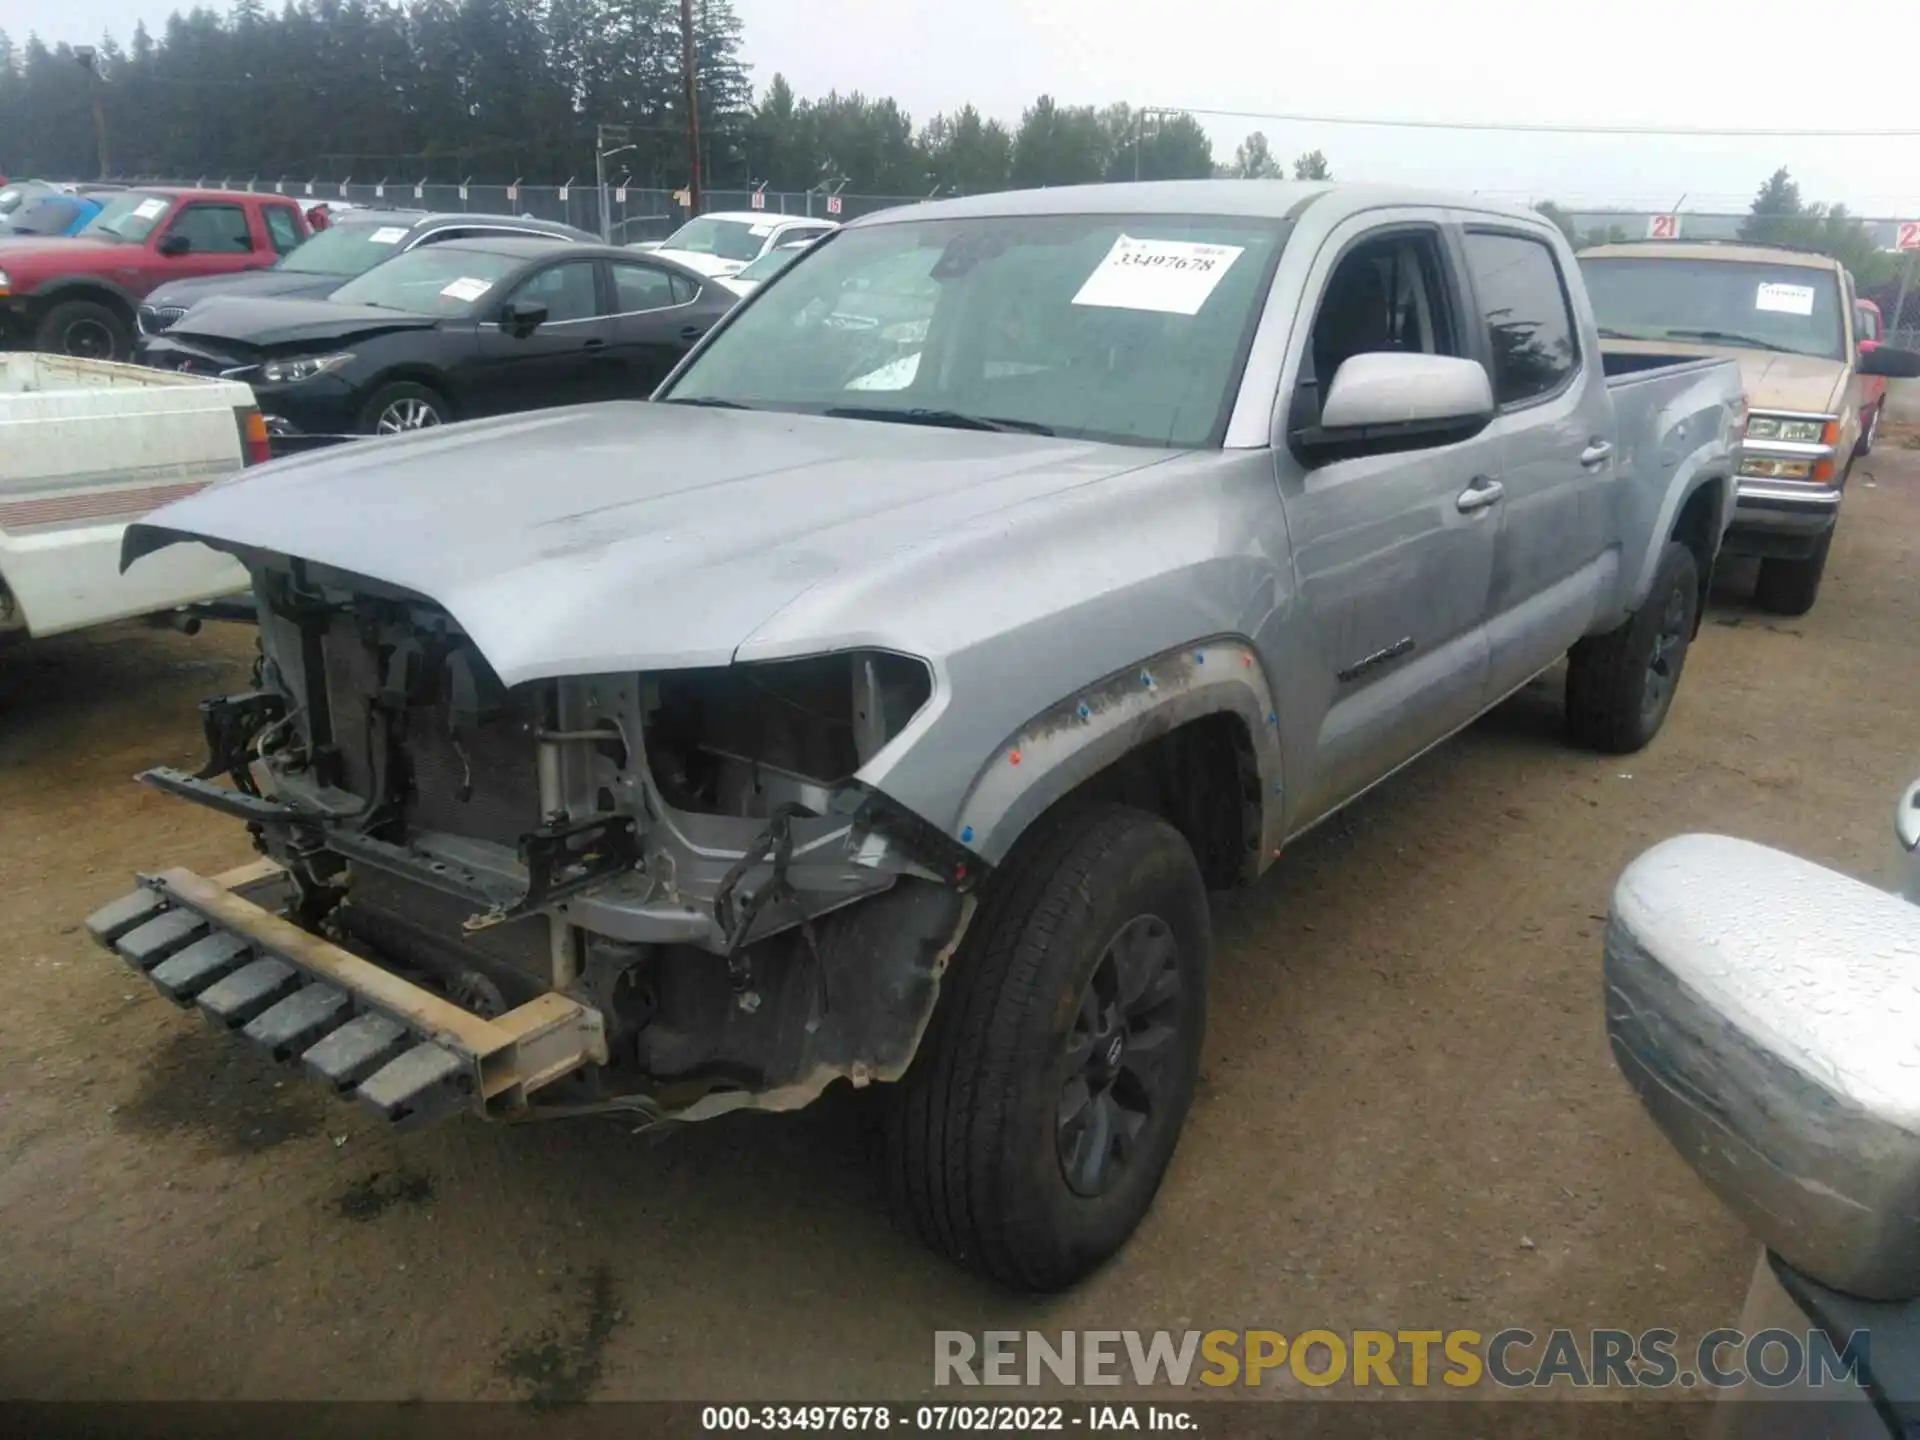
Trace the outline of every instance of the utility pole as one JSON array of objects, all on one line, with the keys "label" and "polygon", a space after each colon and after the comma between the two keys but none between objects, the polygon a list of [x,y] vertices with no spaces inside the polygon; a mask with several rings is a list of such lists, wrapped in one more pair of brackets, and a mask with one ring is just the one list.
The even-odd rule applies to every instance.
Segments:
[{"label": "utility pole", "polygon": [[97,50],[92,46],[82,45],[74,47],[73,55],[82,68],[87,71],[96,142],[98,178],[104,181],[110,174],[109,156],[102,90],[104,79]]},{"label": "utility pole", "polygon": [[698,215],[704,210],[701,168],[701,152],[697,98],[698,94],[693,7],[693,0],[680,0],[683,62],[684,100],[687,109],[686,136],[687,145],[689,216]]},{"label": "utility pole", "polygon": [[630,128],[625,125],[600,124],[597,128],[596,141],[596,190],[602,240],[611,243],[611,218],[605,161],[614,156],[634,149],[633,144],[621,143],[614,149],[607,148],[610,143],[625,142],[630,139]]}]

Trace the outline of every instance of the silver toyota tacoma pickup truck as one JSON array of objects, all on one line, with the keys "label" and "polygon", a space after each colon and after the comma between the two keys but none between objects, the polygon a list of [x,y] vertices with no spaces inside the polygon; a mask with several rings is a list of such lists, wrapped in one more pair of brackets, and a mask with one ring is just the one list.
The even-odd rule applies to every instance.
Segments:
[{"label": "silver toyota tacoma pickup truck", "polygon": [[[504,1120],[615,1111],[646,1124],[804,1106],[837,1079],[886,1091],[891,1172],[903,1211],[936,1248],[1012,1286],[1064,1287],[1119,1249],[1152,1202],[1192,1100],[1206,1017],[1210,890],[1256,879],[1302,833],[1568,655],[1567,725],[1575,741],[1611,753],[1645,746],[1668,714],[1727,522],[1744,411],[1732,361],[1602,353],[1571,251],[1542,218],[1462,197],[1325,185],[1201,182],[1041,190],[903,208],[849,224],[732,312],[654,397],[454,426],[271,464],[158,513],[128,536],[125,563],[189,538],[232,553],[252,572],[263,649],[256,690],[207,701],[204,771],[149,770],[144,782],[245,821],[263,859],[218,878],[162,869],[90,918],[90,931],[165,992],[402,1123],[469,1109]],[[538,306],[498,296],[523,331]]]}]

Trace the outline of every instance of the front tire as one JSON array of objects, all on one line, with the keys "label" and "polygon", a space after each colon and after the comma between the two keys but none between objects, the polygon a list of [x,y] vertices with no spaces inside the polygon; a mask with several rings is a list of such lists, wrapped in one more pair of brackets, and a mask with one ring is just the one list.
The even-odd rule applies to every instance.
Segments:
[{"label": "front tire", "polygon": [[1876,407],[1868,424],[1863,428],[1854,452],[1856,458],[1865,458],[1871,454],[1877,439],[1877,430],[1885,405],[1884,401]]},{"label": "front tire", "polygon": [[1755,603],[1769,612],[1786,616],[1802,616],[1810,611],[1816,601],[1832,540],[1832,530],[1821,538],[1812,554],[1802,559],[1769,558],[1762,561],[1758,573],[1755,590]]},{"label": "front tire", "polygon": [[126,321],[110,307],[97,301],[76,299],[56,303],[46,312],[35,329],[34,346],[40,352],[81,358],[124,362],[132,356],[132,336]]},{"label": "front tire", "polygon": [[450,423],[453,417],[451,407],[442,395],[428,386],[413,381],[398,381],[380,386],[363,406],[359,419],[360,433],[371,435],[396,435]]},{"label": "front tire", "polygon": [[1072,1285],[1120,1250],[1146,1213],[1169,1164],[1196,1085],[1205,1018],[1210,922],[1205,887],[1192,851],[1178,832],[1155,815],[1103,804],[1057,820],[1020,844],[992,882],[973,927],[949,969],[944,993],[912,1067],[888,1098],[888,1152],[896,1204],[931,1248],[1010,1287],[1048,1292]]},{"label": "front tire", "polygon": [[1623,754],[1640,750],[1658,733],[1671,707],[1694,631],[1700,600],[1699,570],[1691,550],[1677,541],[1669,541],[1662,552],[1649,593],[1640,608],[1612,632],[1580,640],[1570,652],[1566,694],[1566,715],[1569,732],[1575,743],[1604,753]]}]

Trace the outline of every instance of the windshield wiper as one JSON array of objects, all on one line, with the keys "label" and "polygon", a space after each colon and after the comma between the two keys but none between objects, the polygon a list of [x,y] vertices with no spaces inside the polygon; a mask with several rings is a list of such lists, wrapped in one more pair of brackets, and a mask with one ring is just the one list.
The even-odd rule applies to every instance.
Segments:
[{"label": "windshield wiper", "polygon": [[739,402],[717,397],[668,397],[663,403],[691,406],[697,406],[738,410],[749,410],[754,408]]},{"label": "windshield wiper", "polygon": [[1650,341],[1656,337],[1626,332],[1605,326],[1597,326],[1597,334],[1604,339],[1615,339],[1635,341]]},{"label": "windshield wiper", "polygon": [[1051,427],[1032,421],[975,415],[948,409],[869,407],[834,407],[820,412],[829,417],[893,422],[972,430],[1052,436],[1055,432]]},{"label": "windshield wiper", "polygon": [[1801,353],[1784,346],[1757,337],[1714,329],[1697,329],[1667,328],[1665,335],[1677,338],[1702,340],[1781,353]]}]

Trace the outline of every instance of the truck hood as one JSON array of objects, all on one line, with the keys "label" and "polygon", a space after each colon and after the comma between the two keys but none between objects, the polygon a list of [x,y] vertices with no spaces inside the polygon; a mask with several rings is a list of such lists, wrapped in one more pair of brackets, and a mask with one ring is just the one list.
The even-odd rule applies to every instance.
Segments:
[{"label": "truck hood", "polygon": [[1739,364],[1748,407],[1756,411],[1793,411],[1816,414],[1838,414],[1849,369],[1839,360],[1738,347],[1675,341],[1634,341],[1617,348],[1636,352],[1732,359]]},{"label": "truck hood", "polygon": [[704,253],[655,246],[653,253],[663,258],[669,259],[708,278],[730,275],[744,268],[748,262],[731,260]]},{"label": "truck hood", "polygon": [[352,276],[319,274],[273,269],[209,276],[167,282],[150,293],[146,301],[148,305],[190,307],[211,297],[313,297],[324,296],[347,282]]},{"label": "truck hood", "polygon": [[258,349],[344,339],[399,330],[432,328],[439,318],[374,307],[335,304],[322,299],[217,295],[203,301],[165,333],[168,338],[199,339],[238,343]]},{"label": "truck hood", "polygon": [[20,293],[43,280],[56,275],[106,268],[115,264],[138,266],[146,264],[151,258],[143,245],[81,237],[8,236],[0,240],[0,250],[15,293]]},{"label": "truck hood", "polygon": [[[122,564],[183,538],[301,558],[402,587],[444,606],[508,685],[545,677],[726,665],[755,631],[803,594],[989,515],[1011,528],[1016,507],[1163,461],[1176,452],[1042,437],[634,401],[537,412],[355,444],[261,466],[157,512],[128,531]],[[1033,507],[1025,523],[1046,523]]]}]

